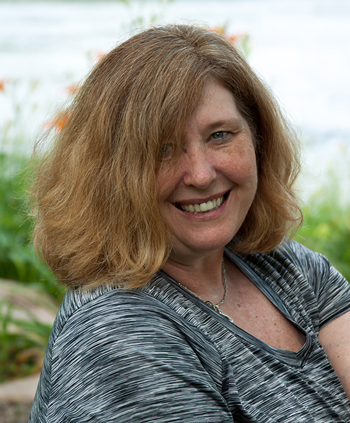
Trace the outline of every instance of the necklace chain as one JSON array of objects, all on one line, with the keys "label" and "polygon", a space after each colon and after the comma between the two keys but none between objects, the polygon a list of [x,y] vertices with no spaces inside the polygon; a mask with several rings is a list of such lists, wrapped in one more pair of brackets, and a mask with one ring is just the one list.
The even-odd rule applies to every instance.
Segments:
[{"label": "necklace chain", "polygon": [[[224,257],[222,260],[222,284],[224,288],[224,294],[222,299],[219,303],[215,304],[214,304],[210,301],[209,300],[205,301],[199,296],[185,286],[178,282],[181,286],[193,295],[198,299],[208,305],[220,314],[226,317],[228,317],[221,311],[219,307],[226,301],[227,295],[227,291],[228,291],[227,287],[226,274],[224,264]],[[228,318],[231,320],[233,319]]]},{"label": "necklace chain", "polygon": [[218,307],[223,304],[226,300],[227,296],[227,287],[226,274],[224,264],[224,257],[222,260],[222,281],[224,288],[224,295],[221,301],[214,306]]}]

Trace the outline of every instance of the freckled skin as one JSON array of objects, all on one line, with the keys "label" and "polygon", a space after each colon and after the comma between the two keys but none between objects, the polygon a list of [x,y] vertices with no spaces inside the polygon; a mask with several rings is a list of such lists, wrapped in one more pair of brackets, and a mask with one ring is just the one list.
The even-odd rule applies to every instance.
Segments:
[{"label": "freckled skin", "polygon": [[350,313],[349,311],[332,321],[320,330],[319,336],[319,340],[325,351],[340,381],[341,382],[348,397],[350,400],[350,338],[349,334],[350,320]]},{"label": "freckled skin", "polygon": [[[237,326],[269,345],[275,347],[292,351],[297,351],[301,349],[305,342],[305,335],[293,324],[280,313],[280,312],[256,286],[253,282],[248,279],[237,267],[228,264],[226,272],[229,276],[231,283],[229,286],[229,298],[235,301],[233,306],[231,301],[225,302],[221,308],[224,313],[229,315]],[[236,307],[238,303],[242,307]]]},{"label": "freckled skin", "polygon": [[[205,86],[199,103],[185,125],[183,133],[183,153],[171,173],[167,167],[161,166],[157,176],[157,183],[160,194],[160,209],[170,230],[173,249],[171,258],[177,262],[186,263],[192,257],[198,257],[202,252],[219,251],[234,237],[241,225],[253,201],[257,186],[257,173],[255,152],[252,139],[248,125],[237,109],[232,93],[214,80],[209,80]],[[205,199],[221,195],[227,191],[230,195],[226,202],[215,212],[199,215],[192,215],[176,208],[174,204],[189,201],[200,204]],[[223,135],[218,140],[212,134]]]},{"label": "freckled skin", "polygon": [[[165,161],[160,163],[157,180],[160,202],[160,210],[170,231],[172,250],[169,258],[162,268],[165,272],[203,299],[216,304],[223,298],[223,291],[221,265],[224,247],[236,234],[242,224],[253,201],[257,187],[257,171],[254,145],[248,125],[238,110],[232,93],[214,80],[209,80],[205,86],[200,100],[192,115],[188,118],[183,131],[183,145],[181,157],[172,167]],[[219,308],[232,318],[235,324],[270,345],[280,348],[297,351],[304,345],[305,336],[278,311],[264,295],[234,264],[226,260],[225,265],[228,289],[227,299]],[[218,209],[205,213],[195,214],[181,210],[181,205],[198,204],[225,196],[226,200]]]}]

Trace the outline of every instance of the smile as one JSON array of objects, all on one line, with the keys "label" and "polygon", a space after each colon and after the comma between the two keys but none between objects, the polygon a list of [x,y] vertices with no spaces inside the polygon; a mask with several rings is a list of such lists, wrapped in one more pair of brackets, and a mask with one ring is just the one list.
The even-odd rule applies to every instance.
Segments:
[{"label": "smile", "polygon": [[176,204],[177,208],[179,208],[182,210],[192,214],[199,214],[209,212],[218,209],[226,199],[227,195],[225,195],[215,199],[202,203],[186,204],[187,205],[180,204]]}]

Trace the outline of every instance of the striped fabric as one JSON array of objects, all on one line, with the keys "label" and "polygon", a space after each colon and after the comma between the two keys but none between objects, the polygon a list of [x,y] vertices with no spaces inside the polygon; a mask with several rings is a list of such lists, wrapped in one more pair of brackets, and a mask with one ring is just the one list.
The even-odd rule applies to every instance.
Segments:
[{"label": "striped fabric", "polygon": [[270,423],[323,423],[350,422],[350,405],[341,385],[317,339],[319,329],[333,319],[350,309],[350,289],[348,284],[323,256],[308,250],[294,242],[268,255],[235,256],[227,249],[227,254],[265,294],[285,316],[291,319],[306,335],[306,343],[297,353],[271,347],[242,330],[201,302],[163,272],[159,272],[148,285],[137,291],[129,291],[107,287],[84,293],[69,291],[62,304],[53,327],[47,350],[40,381],[30,417],[29,423],[139,422],[240,423],[247,422]]}]

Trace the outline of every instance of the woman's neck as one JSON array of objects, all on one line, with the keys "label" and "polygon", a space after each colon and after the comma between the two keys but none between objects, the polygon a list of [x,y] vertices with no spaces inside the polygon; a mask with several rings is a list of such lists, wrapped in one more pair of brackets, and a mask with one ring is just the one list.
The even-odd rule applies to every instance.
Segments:
[{"label": "woman's neck", "polygon": [[198,256],[186,256],[185,260],[182,260],[173,253],[162,268],[167,274],[205,301],[208,300],[215,304],[221,301],[224,291],[222,263],[223,257],[223,248],[222,250]]}]

